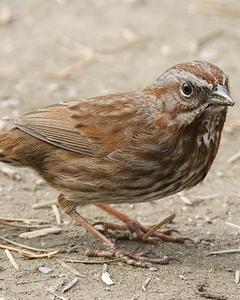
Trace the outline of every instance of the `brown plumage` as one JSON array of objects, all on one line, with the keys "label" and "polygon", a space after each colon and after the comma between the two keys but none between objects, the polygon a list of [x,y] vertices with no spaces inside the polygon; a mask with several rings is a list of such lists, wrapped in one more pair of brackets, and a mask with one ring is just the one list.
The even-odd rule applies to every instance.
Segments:
[{"label": "brown plumage", "polygon": [[227,106],[234,104],[229,95],[228,80],[224,73],[215,65],[205,62],[193,62],[174,66],[161,75],[153,84],[142,90],[61,103],[44,108],[11,121],[15,128],[10,131],[0,135],[0,160],[14,164],[33,168],[52,186],[62,193],[60,203],[70,215],[78,205],[120,203],[132,203],[156,200],[194,186],[205,178],[210,168],[218,150],[221,134],[227,111]]}]

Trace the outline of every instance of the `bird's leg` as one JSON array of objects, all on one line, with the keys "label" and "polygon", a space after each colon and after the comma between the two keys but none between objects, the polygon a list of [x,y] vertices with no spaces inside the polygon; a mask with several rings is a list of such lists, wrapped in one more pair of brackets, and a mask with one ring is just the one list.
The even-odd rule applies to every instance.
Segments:
[{"label": "bird's leg", "polygon": [[88,232],[94,236],[98,240],[103,243],[107,250],[97,250],[93,251],[87,250],[85,254],[89,256],[106,257],[113,257],[118,258],[130,265],[147,268],[147,267],[151,267],[152,263],[159,264],[168,264],[170,260],[166,257],[160,258],[153,258],[147,257],[141,254],[132,254],[124,250],[118,249],[112,241],[108,239],[100,232],[93,226],[82,216],[76,211],[76,203],[72,201],[67,200],[61,193],[58,199],[58,203],[61,208],[66,213],[83,226],[86,230]]},{"label": "bird's leg", "polygon": [[[137,237],[141,240],[147,241],[152,241],[151,237],[153,237],[165,241],[178,242],[183,243],[186,238],[182,236],[175,236],[171,235],[172,231],[173,230],[168,230],[156,229],[155,231],[150,228],[147,228],[141,224],[141,223],[136,220],[129,217],[125,214],[115,209],[108,205],[104,204],[98,204],[97,207],[103,210],[112,215],[116,218],[122,221],[126,225],[120,225],[112,223],[107,223],[102,222],[102,223],[98,222],[93,225],[102,224],[105,230],[107,229],[114,230],[128,230],[131,232],[136,233]],[[176,216],[174,215],[173,215],[168,218],[164,219],[167,221],[164,223],[163,221],[161,225],[163,225],[171,220]],[[147,234],[150,233],[150,235]]]},{"label": "bird's leg", "polygon": [[95,238],[101,242],[105,245],[109,246],[111,248],[115,247],[114,246],[114,244],[101,233],[95,228],[82,216],[76,211],[76,203],[72,201],[66,200],[64,196],[61,194],[60,194],[58,199],[58,203],[62,210],[67,214],[77,221],[85,228],[87,232],[95,236]]}]

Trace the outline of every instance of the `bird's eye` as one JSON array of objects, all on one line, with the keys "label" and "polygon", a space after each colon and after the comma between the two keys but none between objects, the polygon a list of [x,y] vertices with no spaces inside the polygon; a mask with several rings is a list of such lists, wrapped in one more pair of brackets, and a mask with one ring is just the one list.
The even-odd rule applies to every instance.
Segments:
[{"label": "bird's eye", "polygon": [[187,97],[191,96],[193,92],[193,88],[192,88],[191,84],[187,83],[183,83],[181,89],[182,94]]}]

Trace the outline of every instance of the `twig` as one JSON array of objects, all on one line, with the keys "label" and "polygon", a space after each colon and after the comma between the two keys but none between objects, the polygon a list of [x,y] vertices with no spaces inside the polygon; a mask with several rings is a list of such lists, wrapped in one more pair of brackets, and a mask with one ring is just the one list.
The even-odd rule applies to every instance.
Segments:
[{"label": "twig", "polygon": [[198,293],[199,296],[203,298],[215,300],[226,300],[229,299],[224,296],[222,296],[210,293],[204,292],[202,293]]},{"label": "twig", "polygon": [[152,226],[151,227],[145,234],[142,239],[146,241],[149,237],[153,235],[153,233],[157,231],[161,226],[169,223],[175,218],[175,213],[171,215],[161,221],[157,224]]},{"label": "twig", "polygon": [[59,209],[56,204],[53,204],[52,206],[53,212],[55,216],[57,225],[60,226],[62,222],[61,219],[61,217]]},{"label": "twig", "polygon": [[78,58],[77,62],[76,62],[71,65],[70,65],[59,71],[54,74],[49,74],[50,76],[51,77],[59,79],[69,79],[81,71],[91,63],[92,63],[94,58],[95,54],[91,48],[79,44],[77,48],[75,47],[74,47],[76,50]]},{"label": "twig", "polygon": [[113,56],[109,54],[96,53],[93,49],[89,47],[71,39],[70,38],[65,36],[60,41],[59,40],[60,44],[69,49],[73,52],[74,50],[74,53],[78,53],[74,55],[77,56],[76,55],[80,58],[86,58],[94,60],[92,61],[107,62],[113,62]]},{"label": "twig", "polygon": [[119,258],[106,260],[83,260],[71,259],[61,258],[63,261],[68,262],[74,263],[91,264],[100,264],[109,263],[121,261],[123,259]]},{"label": "twig", "polygon": [[58,233],[62,231],[62,229],[58,227],[49,227],[51,228],[46,228],[29,232],[25,232],[20,234],[19,237],[22,238],[27,239],[31,239],[33,238],[45,236],[49,234],[54,234]]},{"label": "twig", "polygon": [[48,221],[36,219],[32,219],[16,218],[11,218],[1,217],[0,215],[0,220],[3,220],[9,222],[14,222],[28,224],[35,223],[40,225],[43,224],[48,224]]},{"label": "twig", "polygon": [[228,158],[227,162],[229,163],[233,163],[238,160],[240,159],[240,151],[236,153],[229,158]]},{"label": "twig", "polygon": [[113,61],[112,56],[103,54],[96,53],[93,49],[89,47],[74,41],[66,37],[63,37],[59,42],[66,47],[72,51],[74,51],[74,56],[76,57],[77,55],[77,61],[74,63],[53,74],[49,74],[51,77],[56,78],[65,79],[69,79],[77,75],[81,71],[89,65],[95,61],[106,62],[111,62]]},{"label": "twig", "polygon": [[225,222],[225,224],[237,229],[240,229],[240,226],[232,223],[230,222]]},{"label": "twig", "polygon": [[196,195],[194,197],[195,199],[194,200],[187,197],[184,193],[181,192],[177,194],[183,202],[185,205],[192,206],[199,204],[201,200],[207,200],[205,199],[209,200],[215,198],[219,196],[219,194],[215,193],[216,194],[204,195],[198,195],[200,196]]},{"label": "twig", "polygon": [[85,278],[85,276],[81,274],[75,269],[70,266],[63,261],[59,260],[57,260],[61,265],[61,266],[70,272],[74,274],[79,277]]},{"label": "twig", "polygon": [[[19,228],[44,228],[48,225],[45,225],[49,222],[42,220],[30,219],[14,218],[10,218],[0,217],[0,224],[9,226]],[[33,223],[35,224],[32,224]]]},{"label": "twig", "polygon": [[7,245],[0,244],[0,248],[5,249],[7,249],[11,251],[17,252],[22,255],[29,258],[48,258],[58,253],[57,249],[56,251],[49,252],[42,254],[38,254],[30,251],[24,250],[26,249],[21,249],[17,248]]},{"label": "twig", "polygon": [[52,205],[57,204],[57,200],[47,200],[49,201],[44,201],[40,203],[35,204],[31,207],[34,209],[38,209],[51,207]]},{"label": "twig", "polygon": [[213,199],[219,196],[219,194],[217,193],[214,194],[206,195],[195,196],[198,198],[196,199],[202,200],[206,200],[207,199],[208,200]]},{"label": "twig", "polygon": [[152,275],[147,278],[143,283],[142,286],[142,290],[146,292],[146,289],[151,280],[153,279],[154,275],[153,273]]},{"label": "twig", "polygon": [[69,300],[63,296],[60,296],[55,293],[54,294],[54,299],[59,300]]},{"label": "twig", "polygon": [[31,225],[15,223],[6,221],[4,220],[0,220],[0,224],[5,225],[12,227],[19,228],[29,229],[38,228],[45,228],[49,225],[39,225],[31,224]]},{"label": "twig", "polygon": [[72,288],[78,283],[79,279],[78,277],[75,277],[72,281],[68,282],[70,283],[66,285],[64,289],[63,287],[62,293],[64,293],[71,289]]},{"label": "twig", "polygon": [[45,281],[49,281],[51,279],[56,279],[52,277],[48,277],[48,278],[36,280],[29,280],[29,279],[26,281],[24,281],[16,282],[17,287],[19,285],[30,285],[34,283],[44,282]]},{"label": "twig", "polygon": [[19,271],[19,267],[14,258],[12,254],[9,249],[5,249],[5,253],[10,262],[15,270],[18,271]]},{"label": "twig", "polygon": [[240,249],[228,249],[226,250],[212,251],[207,254],[207,256],[214,255],[228,254],[239,253],[240,253]]},{"label": "twig", "polygon": [[93,61],[92,58],[84,58],[78,62],[71,65],[59,71],[55,74],[49,74],[50,79],[51,78],[58,79],[69,79],[71,78],[89,65]]},{"label": "twig", "polygon": [[51,249],[52,250],[48,249],[41,249],[32,247],[19,243],[16,242],[9,239],[5,238],[1,236],[0,235],[0,239],[9,243],[13,245],[15,245],[25,249],[31,250],[39,252],[45,252],[53,250]]}]

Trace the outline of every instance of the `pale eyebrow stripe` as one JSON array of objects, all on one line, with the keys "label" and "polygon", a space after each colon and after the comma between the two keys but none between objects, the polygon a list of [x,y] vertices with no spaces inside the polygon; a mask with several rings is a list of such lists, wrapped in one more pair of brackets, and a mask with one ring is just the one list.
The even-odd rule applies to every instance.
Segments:
[{"label": "pale eyebrow stripe", "polygon": [[199,76],[196,75],[189,71],[183,70],[181,70],[181,74],[179,71],[179,75],[184,75],[182,74],[186,75],[184,77],[187,79],[189,79],[193,81],[198,83],[200,85],[207,85],[208,83],[207,81]]}]

